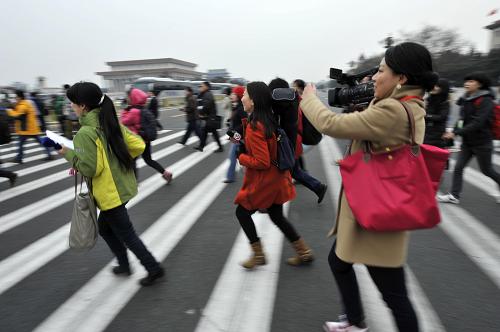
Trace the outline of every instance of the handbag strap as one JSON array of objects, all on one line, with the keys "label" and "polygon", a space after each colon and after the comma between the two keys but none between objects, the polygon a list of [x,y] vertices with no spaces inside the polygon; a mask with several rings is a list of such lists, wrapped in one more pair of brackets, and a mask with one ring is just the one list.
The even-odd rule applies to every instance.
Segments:
[{"label": "handbag strap", "polygon": [[[401,104],[406,112],[409,124],[409,128],[412,151],[415,155],[419,153],[419,145],[420,144],[416,143],[415,136],[416,128],[414,116],[412,112],[409,108],[406,102],[407,100],[416,99],[422,99],[417,96],[407,96],[401,99],[397,99]],[[373,150],[370,141],[363,141],[363,149],[365,157],[365,161],[369,160],[369,155]],[[348,155],[351,151],[351,146],[349,146]]]},{"label": "handbag strap", "polygon": [[409,125],[411,144],[412,146],[417,145],[416,141],[415,140],[415,120],[413,114],[409,109],[407,104],[405,101],[399,100],[399,101],[405,110],[406,112],[409,123]]}]

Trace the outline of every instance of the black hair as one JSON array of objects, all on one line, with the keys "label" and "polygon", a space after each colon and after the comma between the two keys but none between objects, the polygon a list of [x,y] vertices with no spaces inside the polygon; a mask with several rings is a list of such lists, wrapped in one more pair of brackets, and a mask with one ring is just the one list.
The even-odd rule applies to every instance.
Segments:
[{"label": "black hair", "polygon": [[226,87],[225,89],[224,87],[224,92],[227,96],[231,95],[232,89],[230,87]]},{"label": "black hair", "polygon": [[301,79],[295,79],[293,83],[299,88],[302,90],[306,89],[305,88],[305,81]]},{"label": "black hair", "polygon": [[[289,119],[289,117],[293,117],[293,114],[297,114],[298,108],[297,97],[294,101],[284,100],[272,100],[272,108],[275,114],[282,118],[282,121],[289,122],[286,120],[284,120],[285,117]],[[269,83],[269,87],[271,92],[277,88],[289,88],[288,82],[281,78],[275,78]]]},{"label": "black hair", "polygon": [[205,81],[201,83],[206,86],[210,91],[211,87],[211,83],[207,81]]},{"label": "black hair", "polygon": [[72,103],[79,105],[83,105],[90,111],[100,107],[99,118],[99,127],[104,134],[107,144],[108,151],[112,153],[118,160],[121,167],[127,170],[133,169],[133,160],[129,152],[123,136],[114,105],[112,101],[108,96],[103,94],[100,88],[96,84],[89,82],[79,82],[70,87],[65,94]]},{"label": "black hair", "polygon": [[406,85],[415,85],[423,87],[427,92],[433,89],[439,77],[433,70],[432,58],[430,52],[422,45],[411,42],[405,42],[388,48],[385,53],[385,61],[388,67],[390,67],[395,74],[405,75],[407,79]]},{"label": "black hair", "polygon": [[30,96],[33,97],[37,97],[38,93],[37,91],[34,91],[30,93]]},{"label": "black hair", "polygon": [[450,87],[448,80],[444,79],[439,79],[436,85],[440,88],[440,92],[436,94],[429,94],[429,97],[427,98],[428,106],[432,106],[441,104],[449,99]]},{"label": "black hair", "polygon": [[19,90],[15,90],[15,93],[17,97],[24,100],[25,98],[25,96],[24,91],[17,89]]},{"label": "black hair", "polygon": [[70,87],[70,85],[68,84],[64,84],[63,87],[64,90],[68,90]]},{"label": "black hair", "polygon": [[490,89],[491,84],[491,80],[488,77],[488,76],[483,73],[477,72],[467,75],[464,79],[464,81],[471,80],[477,81],[481,85],[480,89],[482,90],[486,90]]},{"label": "black hair", "polygon": [[261,122],[264,126],[266,138],[271,138],[277,127],[277,125],[273,114],[272,107],[272,99],[270,90],[268,86],[263,82],[255,81],[257,82],[252,82],[247,85],[247,92],[250,98],[253,102],[254,106],[253,112],[249,118],[252,129],[256,129],[257,122]]},{"label": "black hair", "polygon": [[153,89],[152,94],[156,97],[160,94],[160,90],[154,90]]},{"label": "black hair", "polygon": [[191,93],[193,93],[193,89],[192,88],[188,86],[189,87],[185,87],[185,91],[186,90]]}]

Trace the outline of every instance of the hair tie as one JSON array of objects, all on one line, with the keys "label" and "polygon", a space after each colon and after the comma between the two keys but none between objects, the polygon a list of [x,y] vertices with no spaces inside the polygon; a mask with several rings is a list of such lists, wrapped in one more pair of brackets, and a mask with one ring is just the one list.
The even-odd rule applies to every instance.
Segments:
[{"label": "hair tie", "polygon": [[106,95],[104,94],[103,94],[98,105],[100,105],[98,106],[102,105],[103,102]]}]

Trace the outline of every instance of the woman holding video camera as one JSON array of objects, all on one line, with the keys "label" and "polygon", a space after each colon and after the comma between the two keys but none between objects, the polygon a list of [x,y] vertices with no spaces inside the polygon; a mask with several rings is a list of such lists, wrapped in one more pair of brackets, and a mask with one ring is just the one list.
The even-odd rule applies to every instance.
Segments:
[{"label": "woman holding video camera", "polygon": [[[361,150],[363,141],[370,141],[374,151],[384,151],[388,148],[410,143],[408,118],[404,108],[400,101],[405,101],[415,120],[415,139],[420,145],[424,140],[425,125],[424,92],[432,90],[439,78],[433,71],[431,55],[425,47],[416,43],[406,42],[392,47],[388,48],[376,74],[373,78],[375,87],[374,98],[366,110],[347,114],[337,114],[331,111],[317,98],[315,86],[309,84],[304,91],[301,106],[304,114],[319,131],[334,138],[352,139],[351,154]],[[329,255],[329,263],[340,291],[347,319],[340,322],[326,322],[324,326],[326,331],[367,331],[357,282],[353,264],[358,263],[366,265],[371,277],[382,294],[384,300],[392,311],[399,331],[410,332],[418,332],[418,323],[416,315],[408,296],[405,281],[404,266],[406,259],[409,236],[408,232],[373,232],[363,229],[356,221],[344,194],[341,194],[336,226],[331,230],[330,235],[336,234],[336,238]]]}]

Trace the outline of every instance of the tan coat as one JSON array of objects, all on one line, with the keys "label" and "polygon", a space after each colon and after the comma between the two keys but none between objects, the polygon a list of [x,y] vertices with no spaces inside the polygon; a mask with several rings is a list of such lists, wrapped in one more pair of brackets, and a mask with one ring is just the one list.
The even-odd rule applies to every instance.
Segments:
[{"label": "tan coat", "polygon": [[[419,87],[403,86],[400,90],[396,89],[388,98],[372,101],[367,109],[362,112],[357,112],[345,114],[338,114],[331,111],[315,96],[311,95],[303,99],[300,105],[304,114],[318,131],[333,137],[353,140],[351,154],[361,149],[363,140],[371,141],[375,151],[382,151],[387,147],[393,147],[409,142],[409,125],[406,113],[403,107],[397,99],[407,96],[417,96],[422,97],[424,93]],[[398,267],[404,264],[406,260],[408,243],[408,232],[370,232],[361,228],[354,218],[344,194],[342,194],[336,223],[329,235],[337,234],[337,240],[336,253],[338,257],[347,262],[386,267]],[[407,103],[415,118],[416,129],[415,138],[417,143],[422,143],[425,131],[425,117],[424,102],[419,99],[410,99]]]}]

